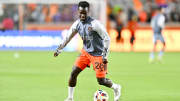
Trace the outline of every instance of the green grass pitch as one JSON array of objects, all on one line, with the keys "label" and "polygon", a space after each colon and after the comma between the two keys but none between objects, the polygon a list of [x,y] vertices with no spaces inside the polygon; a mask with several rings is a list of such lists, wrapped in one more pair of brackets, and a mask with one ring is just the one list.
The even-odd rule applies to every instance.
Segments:
[{"label": "green grass pitch", "polygon": [[[74,62],[79,53],[77,52],[64,52],[56,58],[53,57],[53,52],[41,51],[36,52],[22,51],[18,52],[19,56],[17,59],[13,56],[18,54],[14,51],[0,51],[0,101],[63,101],[67,97],[67,93],[68,79]],[[109,56],[108,74],[107,77],[111,79],[116,83],[122,84],[122,94],[121,101],[180,101],[180,53],[165,53],[163,60],[163,63],[159,63],[149,64],[148,59],[149,53],[135,53],[131,52],[129,53],[125,53],[111,52]],[[95,73],[91,67],[84,70],[79,76],[77,86],[75,89],[75,93],[74,97],[75,101],[93,101],[93,95],[96,90],[101,89],[107,91],[110,97],[109,101],[113,101],[113,92],[111,89],[101,86],[99,86],[96,80]]]}]

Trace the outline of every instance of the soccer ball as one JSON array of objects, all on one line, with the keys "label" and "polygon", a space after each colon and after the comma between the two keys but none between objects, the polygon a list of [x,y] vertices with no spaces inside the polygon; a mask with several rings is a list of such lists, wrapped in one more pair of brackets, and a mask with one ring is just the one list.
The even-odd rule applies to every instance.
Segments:
[{"label": "soccer ball", "polygon": [[108,101],[109,97],[107,92],[103,90],[97,90],[94,94],[94,101]]}]

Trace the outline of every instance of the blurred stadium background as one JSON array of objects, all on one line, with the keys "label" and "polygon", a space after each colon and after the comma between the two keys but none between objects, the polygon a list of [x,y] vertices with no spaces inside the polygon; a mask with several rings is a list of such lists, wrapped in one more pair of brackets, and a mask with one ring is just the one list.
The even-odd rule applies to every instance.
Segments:
[{"label": "blurred stadium background", "polygon": [[[111,53],[109,57],[109,75],[107,76],[118,83],[122,84],[123,88],[122,101],[180,101],[180,83],[179,79],[180,75],[180,8],[180,0],[87,0],[91,3],[90,10],[90,15],[99,20],[105,25],[111,38],[111,45],[110,47]],[[82,46],[82,42],[79,36],[75,36],[71,42],[66,46],[63,53],[57,58],[53,58],[53,52],[62,40],[71,24],[78,18],[77,9],[77,4],[80,0],[0,0],[0,101],[63,101],[67,95],[67,84],[72,65]],[[153,47],[153,41],[152,43],[153,33],[150,24],[151,19],[154,15],[154,11],[157,6],[161,6],[165,7],[166,25],[163,33],[166,43],[166,52],[161,63],[157,62],[153,64],[148,64],[149,53]],[[99,86],[95,78],[94,72],[91,67],[91,70],[87,69],[79,76],[79,81],[75,93],[75,101],[92,101],[94,92],[98,89],[104,89],[110,94],[110,101],[113,101],[113,92],[109,89]],[[130,40],[131,32],[135,31],[135,40],[133,48],[131,47]],[[157,52],[162,46],[158,44]]]}]

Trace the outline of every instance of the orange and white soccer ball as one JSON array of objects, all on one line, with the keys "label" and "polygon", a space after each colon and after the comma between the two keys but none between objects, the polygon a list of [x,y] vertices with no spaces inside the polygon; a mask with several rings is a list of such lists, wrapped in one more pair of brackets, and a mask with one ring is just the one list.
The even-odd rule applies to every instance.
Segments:
[{"label": "orange and white soccer ball", "polygon": [[97,90],[94,94],[94,101],[108,101],[109,97],[107,92],[103,90]]}]

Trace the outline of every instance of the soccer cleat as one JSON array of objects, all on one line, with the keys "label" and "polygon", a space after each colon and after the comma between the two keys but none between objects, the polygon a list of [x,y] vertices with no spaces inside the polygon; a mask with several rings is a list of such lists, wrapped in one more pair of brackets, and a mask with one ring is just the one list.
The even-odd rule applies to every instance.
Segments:
[{"label": "soccer cleat", "polygon": [[118,87],[114,89],[114,101],[119,101],[121,94],[121,86],[119,85],[116,86]]},{"label": "soccer cleat", "polygon": [[68,99],[64,100],[65,101],[74,101],[73,98],[66,98]]}]

